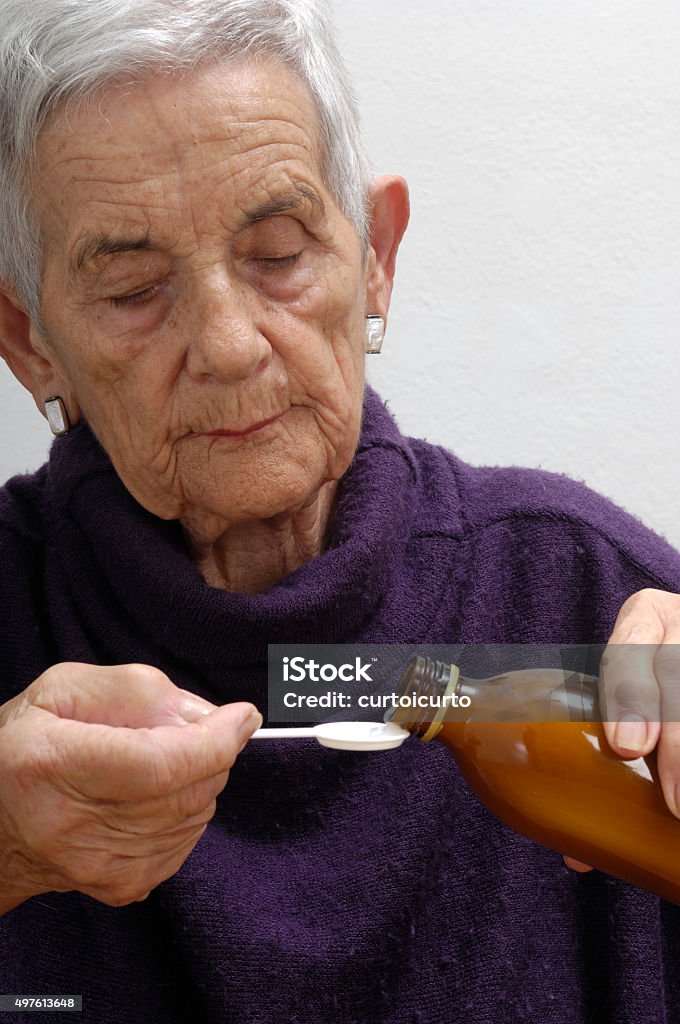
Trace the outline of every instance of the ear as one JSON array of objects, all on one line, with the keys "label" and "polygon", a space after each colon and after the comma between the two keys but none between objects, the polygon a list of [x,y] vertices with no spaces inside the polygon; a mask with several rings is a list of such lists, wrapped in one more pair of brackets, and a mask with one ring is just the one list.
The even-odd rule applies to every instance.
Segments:
[{"label": "ear", "polygon": [[0,356],[5,360],[15,377],[30,391],[41,414],[45,415],[44,405],[47,399],[56,395],[62,397],[72,424],[78,420],[80,412],[71,388],[64,375],[60,370],[48,342],[28,316],[15,290],[0,279]]},{"label": "ear", "polygon": [[374,181],[369,191],[369,200],[371,208],[371,244],[370,269],[367,285],[367,314],[379,315],[386,319],[389,307],[395,271],[396,257],[401,240],[408,224],[410,211],[408,187],[404,179],[397,176],[383,176]]}]

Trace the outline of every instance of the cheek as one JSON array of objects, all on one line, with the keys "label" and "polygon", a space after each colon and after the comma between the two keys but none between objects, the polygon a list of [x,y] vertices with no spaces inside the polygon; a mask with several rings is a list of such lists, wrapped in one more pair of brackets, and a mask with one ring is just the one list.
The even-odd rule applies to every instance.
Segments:
[{"label": "cheek", "polygon": [[106,450],[125,486],[145,507],[167,518],[173,518],[177,512],[176,500],[179,493],[175,462],[174,441],[179,431],[175,423],[177,404],[174,383],[155,365],[147,366],[142,360],[126,365],[114,361],[97,360],[72,362],[71,373],[74,389],[81,411],[101,445]]},{"label": "cheek", "polygon": [[47,342],[55,364],[78,405],[82,415],[109,456],[126,487],[146,506],[173,492],[172,446],[169,442],[169,424],[174,404],[169,380],[154,367],[145,365],[141,359],[126,361],[118,357],[111,359],[106,347],[74,317],[72,322],[67,310],[60,322],[48,333]]},{"label": "cheek", "polygon": [[309,408],[313,416],[304,423],[311,440],[315,433],[325,453],[330,477],[337,478],[347,468],[356,448],[360,427],[365,376],[364,369],[365,360],[362,319],[355,280],[352,289],[338,295],[325,295],[314,311],[314,317],[296,317],[288,310],[280,316],[277,347],[284,366],[292,404]]},{"label": "cheek", "polygon": [[106,343],[90,338],[75,351],[72,346],[63,348],[65,372],[86,419],[91,423],[109,423],[122,426],[131,431],[137,429],[141,436],[138,440],[158,434],[157,427],[167,427],[169,414],[173,406],[172,397],[182,360],[173,360],[167,345],[162,358],[159,346],[138,347],[130,353],[125,346],[115,345],[115,356],[113,343]]},{"label": "cheek", "polygon": [[278,351],[287,369],[289,378],[298,384],[304,394],[305,387],[310,389],[310,397],[320,398],[324,393],[333,394],[346,388],[353,392],[363,388],[364,358],[363,322],[361,300],[361,282],[357,280],[356,274],[340,269],[335,274],[327,276],[305,295],[304,300],[293,306],[277,310],[271,324],[274,337],[272,344]]}]

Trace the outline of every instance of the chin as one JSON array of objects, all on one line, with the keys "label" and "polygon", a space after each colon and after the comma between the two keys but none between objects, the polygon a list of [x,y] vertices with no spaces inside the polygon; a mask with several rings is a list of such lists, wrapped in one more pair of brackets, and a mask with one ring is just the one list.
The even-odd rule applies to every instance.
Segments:
[{"label": "chin", "polygon": [[313,501],[328,479],[324,474],[289,477],[285,479],[272,475],[255,473],[238,487],[233,478],[224,481],[224,487],[217,490],[212,482],[210,489],[213,493],[210,497],[205,493],[202,501],[193,506],[194,516],[199,512],[199,505],[209,515],[219,519],[226,524],[232,524],[268,520],[293,514]]},{"label": "chin", "polygon": [[351,460],[352,447],[350,438],[341,438],[342,445],[333,445],[319,432],[288,429],[273,438],[261,438],[257,444],[213,444],[206,450],[193,451],[178,463],[180,489],[184,499],[184,510],[180,517],[183,522],[220,521],[223,530],[238,523],[268,520],[293,514],[314,500],[323,486],[340,478]]}]

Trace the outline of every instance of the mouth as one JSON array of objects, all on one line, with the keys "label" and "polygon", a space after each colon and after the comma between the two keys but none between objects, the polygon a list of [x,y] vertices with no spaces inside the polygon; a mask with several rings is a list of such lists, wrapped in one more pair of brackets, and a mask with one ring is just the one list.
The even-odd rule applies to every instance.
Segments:
[{"label": "mouth", "polygon": [[257,422],[246,427],[232,430],[224,429],[220,429],[206,433],[202,436],[215,437],[221,437],[240,438],[249,437],[263,430],[271,424],[278,420],[284,413],[280,413],[265,420]]}]

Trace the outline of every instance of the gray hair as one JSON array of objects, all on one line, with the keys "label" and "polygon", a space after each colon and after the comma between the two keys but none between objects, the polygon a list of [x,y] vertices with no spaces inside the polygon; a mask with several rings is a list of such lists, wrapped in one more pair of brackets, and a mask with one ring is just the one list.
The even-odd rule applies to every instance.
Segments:
[{"label": "gray hair", "polygon": [[343,212],[354,225],[366,246],[368,242],[367,190],[371,173],[361,138],[358,115],[342,60],[329,29],[330,18],[325,0],[0,0],[0,277],[17,290],[30,317],[39,325],[42,259],[40,227],[31,205],[29,182],[35,167],[37,137],[47,117],[63,103],[69,107],[85,105],[105,84],[123,76],[138,80],[151,73],[186,73],[208,61],[267,56],[285,64],[305,82],[318,109],[324,182]]}]

